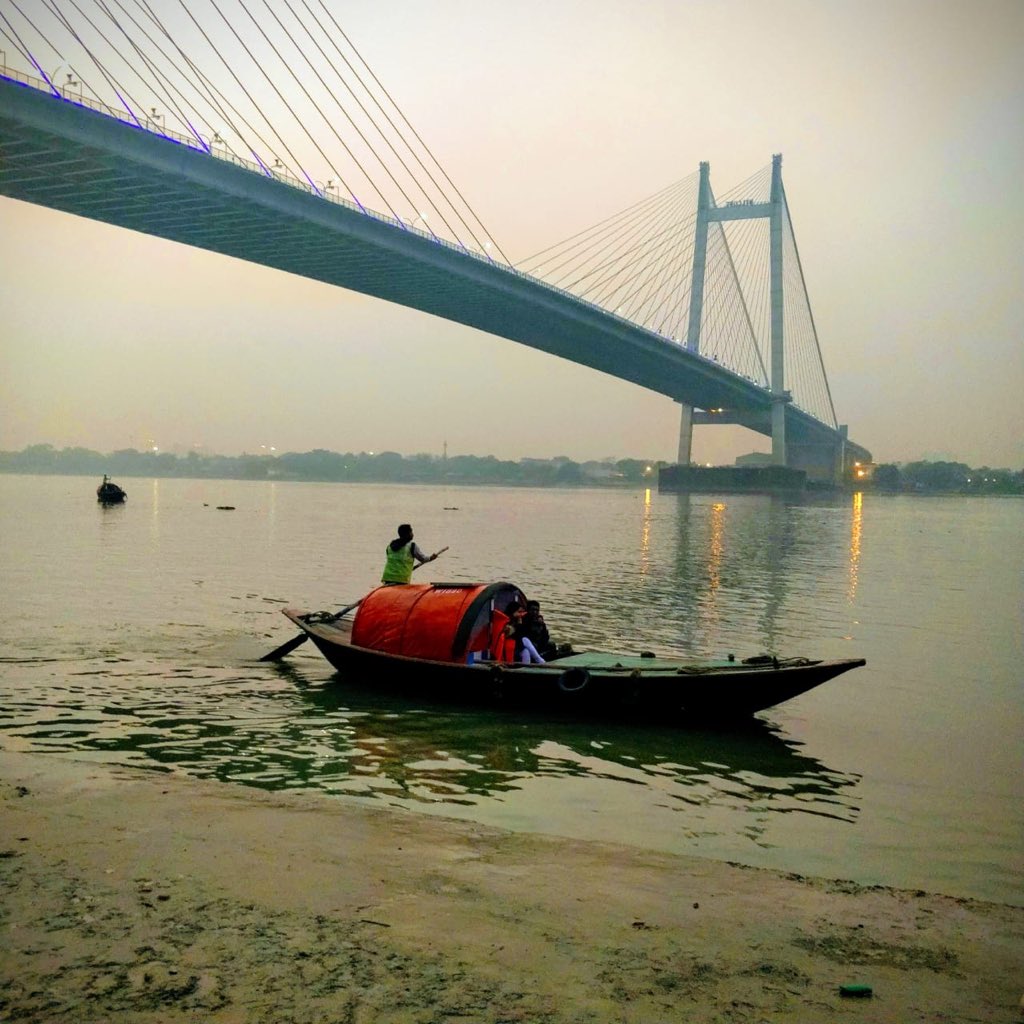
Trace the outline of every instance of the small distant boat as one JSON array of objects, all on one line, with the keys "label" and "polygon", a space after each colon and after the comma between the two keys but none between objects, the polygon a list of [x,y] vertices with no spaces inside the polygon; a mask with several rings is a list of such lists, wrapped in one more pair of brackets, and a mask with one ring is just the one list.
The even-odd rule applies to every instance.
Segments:
[{"label": "small distant boat", "polygon": [[289,607],[282,611],[303,633],[280,650],[281,654],[308,637],[337,671],[380,685],[405,686],[424,697],[555,708],[573,714],[638,712],[671,717],[678,713],[699,718],[741,718],[778,705],[866,662],[862,659],[827,660],[762,655],[745,659],[702,660],[655,656],[651,653],[571,653],[539,665],[497,661],[490,656],[497,612],[513,601],[525,604],[525,594],[511,583],[444,583],[385,586],[371,592],[355,606],[359,608],[353,622],[342,613],[304,612]]},{"label": "small distant boat", "polygon": [[103,504],[115,504],[124,502],[127,496],[125,491],[119,486],[110,481],[107,475],[104,475],[102,483],[97,489],[97,500]]}]

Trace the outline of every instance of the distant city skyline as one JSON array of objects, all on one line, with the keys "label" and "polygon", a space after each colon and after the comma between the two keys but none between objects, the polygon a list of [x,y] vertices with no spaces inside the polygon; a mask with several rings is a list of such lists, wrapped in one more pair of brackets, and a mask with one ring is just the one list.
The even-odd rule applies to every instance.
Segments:
[{"label": "distant city skyline", "polygon": [[[769,7],[746,0],[653,2],[638,9],[619,0],[474,6],[451,0],[402,6],[398,33],[393,10],[359,0],[345,6],[344,26],[514,262],[602,219],[709,162],[717,190],[728,189],[783,152],[786,189],[838,419],[881,462],[908,462],[939,454],[949,461],[1014,468],[1024,464],[1024,329],[1018,291],[1024,276],[1024,198],[1020,193],[1024,137],[1012,128],[1024,107],[1024,6],[1012,1],[941,7],[913,0],[846,6],[791,0]],[[501,458],[568,456],[576,460],[635,457],[637,451],[668,461],[675,457],[679,408],[667,398],[513,343],[365,296],[0,197],[0,450],[17,450],[36,442],[109,451],[143,444],[194,446],[230,455],[267,444],[281,451],[352,450],[491,452]],[[694,461],[718,463],[770,447],[770,439],[731,427],[706,427],[695,432]]]}]

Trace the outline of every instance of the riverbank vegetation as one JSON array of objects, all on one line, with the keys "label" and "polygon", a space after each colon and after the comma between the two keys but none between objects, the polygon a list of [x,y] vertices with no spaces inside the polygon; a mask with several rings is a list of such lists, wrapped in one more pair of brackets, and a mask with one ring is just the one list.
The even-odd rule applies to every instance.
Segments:
[{"label": "riverbank vegetation", "polygon": [[310,452],[229,456],[189,453],[182,456],[167,452],[127,449],[105,454],[83,448],[57,448],[43,444],[30,446],[19,452],[0,452],[0,472],[36,474],[101,475],[120,477],[179,477],[220,479],[469,484],[507,484],[535,486],[602,485],[617,486],[657,483],[657,472],[664,462],[630,459],[578,462],[562,455],[549,459],[501,460],[493,456],[462,455],[447,457],[426,453],[404,456],[392,451],[343,453],[317,449]]},{"label": "riverbank vegetation", "polygon": [[939,461],[917,461],[904,464],[881,464],[874,469],[872,488],[879,491],[919,493],[997,494],[1024,494],[1024,470],[995,469],[987,466],[974,468],[962,463]]},{"label": "riverbank vegetation", "polygon": [[[131,477],[168,477],[294,481],[483,484],[534,486],[655,486],[664,461],[629,458],[577,462],[565,456],[543,459],[500,460],[494,456],[459,455],[448,457],[427,453],[405,456],[393,451],[342,453],[320,449],[302,453],[219,455],[192,452],[182,455],[154,450],[125,449],[106,454],[80,447],[58,449],[41,443],[16,452],[0,452],[0,472],[10,473]],[[864,488],[885,492],[981,494],[1024,494],[1024,471],[939,461],[918,461],[902,464],[877,464]]]}]

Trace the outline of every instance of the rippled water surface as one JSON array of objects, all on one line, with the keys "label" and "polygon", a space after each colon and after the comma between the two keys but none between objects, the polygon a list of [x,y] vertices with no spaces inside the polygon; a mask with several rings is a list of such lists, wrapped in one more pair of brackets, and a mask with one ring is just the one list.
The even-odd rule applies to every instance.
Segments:
[{"label": "rippled water surface", "polygon": [[[758,496],[671,496],[641,491],[538,490],[126,479],[127,505],[98,507],[92,479],[0,476],[0,565],[4,610],[0,623],[0,747],[142,767],[273,789],[304,789],[526,830],[609,840],[814,874],[1024,902],[1020,868],[1024,821],[1022,792],[1024,501],[855,495],[794,503]],[[294,633],[279,611],[285,603],[326,610],[348,604],[374,585],[396,523],[409,520],[423,549],[451,548],[418,576],[439,580],[511,579],[542,601],[552,633],[577,647],[719,656],[729,652],[867,658],[868,665],[732,730],[707,730],[571,721],[446,706],[376,692],[371,682],[340,679],[309,644],[277,666],[257,659]]]}]

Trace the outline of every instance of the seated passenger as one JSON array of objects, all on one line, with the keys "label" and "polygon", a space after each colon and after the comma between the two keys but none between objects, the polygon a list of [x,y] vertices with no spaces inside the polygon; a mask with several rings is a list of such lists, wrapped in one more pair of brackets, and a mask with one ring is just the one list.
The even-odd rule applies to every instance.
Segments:
[{"label": "seated passenger", "polygon": [[526,611],[522,620],[521,631],[524,638],[529,640],[543,659],[550,659],[556,655],[557,651],[551,640],[545,621],[540,611],[540,601],[530,600],[526,604]]},{"label": "seated passenger", "polygon": [[506,635],[514,641],[514,660],[524,663],[544,664],[545,660],[540,654],[526,630],[525,623],[527,612],[525,608],[516,601],[508,606],[507,612],[510,620],[505,629]]}]

